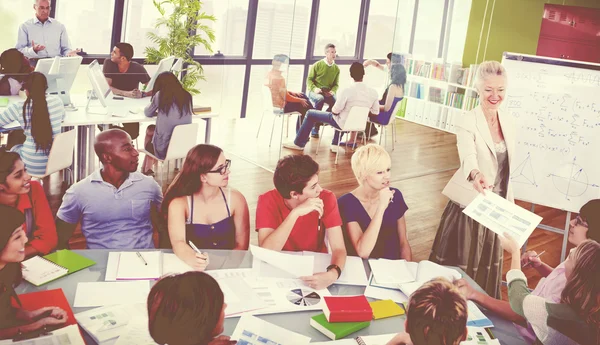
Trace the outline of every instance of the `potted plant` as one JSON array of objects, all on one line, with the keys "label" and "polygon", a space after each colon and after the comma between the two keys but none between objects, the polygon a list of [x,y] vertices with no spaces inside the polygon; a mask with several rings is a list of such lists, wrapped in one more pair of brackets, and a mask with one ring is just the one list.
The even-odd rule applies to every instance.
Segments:
[{"label": "potted plant", "polygon": [[202,2],[198,0],[153,0],[154,5],[161,15],[155,25],[156,30],[166,26],[167,31],[164,36],[150,31],[146,36],[157,46],[145,48],[146,63],[158,63],[161,59],[171,56],[183,59],[184,65],[182,83],[184,88],[193,95],[201,93],[196,87],[198,80],[205,80],[202,65],[192,59],[194,47],[201,45],[212,53],[211,43],[215,40],[214,30],[207,25],[207,21],[216,21],[215,17],[202,12]]}]

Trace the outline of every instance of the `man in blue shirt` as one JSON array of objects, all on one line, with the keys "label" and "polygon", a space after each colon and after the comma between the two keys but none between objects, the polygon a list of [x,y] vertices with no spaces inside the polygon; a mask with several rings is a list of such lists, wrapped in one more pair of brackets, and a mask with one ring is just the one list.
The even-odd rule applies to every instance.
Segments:
[{"label": "man in blue shirt", "polygon": [[97,135],[94,146],[97,155],[103,166],[86,178],[70,187],[64,195],[62,204],[57,214],[57,231],[59,239],[58,248],[67,248],[69,239],[81,220],[81,231],[85,237],[88,249],[140,249],[155,248],[153,241],[153,223],[158,224],[157,211],[163,199],[161,189],[154,179],[137,172],[139,152],[133,147],[129,134],[119,129],[110,129]]},{"label": "man in blue shirt", "polygon": [[35,17],[26,21],[19,27],[17,43],[15,48],[22,52],[25,56],[31,59],[50,58],[57,56],[75,56],[81,50],[71,50],[69,41],[66,30],[63,24],[54,19],[49,17],[50,9],[50,0],[36,0],[33,6],[35,13]]}]

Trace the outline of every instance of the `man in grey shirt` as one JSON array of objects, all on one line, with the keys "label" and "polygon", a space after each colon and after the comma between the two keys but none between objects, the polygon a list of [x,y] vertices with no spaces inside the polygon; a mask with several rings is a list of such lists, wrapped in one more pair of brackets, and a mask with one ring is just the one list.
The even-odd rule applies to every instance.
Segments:
[{"label": "man in grey shirt", "polygon": [[71,50],[70,44],[65,27],[62,23],[49,16],[51,5],[50,0],[33,0],[33,6],[35,13],[34,18],[28,20],[22,24],[19,28],[16,48],[27,57],[34,61],[41,58],[51,58],[57,56],[75,56],[81,50]]}]

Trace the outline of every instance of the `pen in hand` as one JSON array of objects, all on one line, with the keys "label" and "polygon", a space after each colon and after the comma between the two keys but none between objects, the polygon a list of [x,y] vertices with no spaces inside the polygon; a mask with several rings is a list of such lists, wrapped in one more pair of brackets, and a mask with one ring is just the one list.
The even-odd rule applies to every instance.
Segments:
[{"label": "pen in hand", "polygon": [[[192,241],[188,241],[189,244],[194,251],[198,254],[206,256],[206,254],[204,254],[196,247]],[[205,260],[207,260],[207,258],[202,258]]]},{"label": "pen in hand", "polygon": [[146,266],[148,265],[144,258],[143,257],[140,252],[136,252],[136,254]]},{"label": "pen in hand", "polygon": [[[532,257],[530,257],[530,259],[533,258],[538,258],[545,253],[545,250],[540,253]],[[527,262],[524,266],[523,264],[523,268],[524,268],[530,265],[531,263],[532,265],[532,261]]]}]

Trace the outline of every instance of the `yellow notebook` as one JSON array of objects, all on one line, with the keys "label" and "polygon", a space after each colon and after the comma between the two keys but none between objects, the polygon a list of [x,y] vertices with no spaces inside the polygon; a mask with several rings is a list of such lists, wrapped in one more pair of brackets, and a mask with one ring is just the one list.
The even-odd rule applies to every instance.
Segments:
[{"label": "yellow notebook", "polygon": [[373,311],[373,319],[379,319],[396,316],[405,314],[404,309],[393,301],[391,300],[379,300],[377,301],[369,302]]}]

